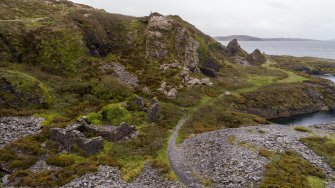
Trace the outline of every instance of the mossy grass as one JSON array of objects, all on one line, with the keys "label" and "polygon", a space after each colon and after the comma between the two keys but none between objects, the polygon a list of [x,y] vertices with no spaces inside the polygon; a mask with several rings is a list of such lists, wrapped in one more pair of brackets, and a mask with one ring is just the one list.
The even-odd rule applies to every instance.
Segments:
[{"label": "mossy grass", "polygon": [[[14,88],[15,92],[10,93],[5,91],[0,92],[1,97],[7,102],[5,103],[11,103],[15,104],[19,107],[27,107],[31,109],[34,108],[45,108],[51,105],[53,101],[53,97],[50,92],[46,85],[32,76],[19,71],[11,70],[0,70],[0,76],[1,82],[7,82]],[[30,92],[34,89],[34,93]],[[20,98],[16,97],[20,94]],[[9,107],[12,104],[8,104]]]},{"label": "mossy grass", "polygon": [[304,132],[311,132],[311,130],[304,126],[295,126],[294,129],[295,131]]},{"label": "mossy grass", "polygon": [[335,139],[334,135],[325,137],[321,137],[316,135],[312,136],[311,136],[299,139],[303,142],[303,143],[309,147],[317,154],[324,157],[327,163],[334,169],[335,169]]},{"label": "mossy grass", "polygon": [[[260,188],[271,187],[287,187],[308,188],[314,188],[315,183],[319,184],[320,181],[324,181],[326,177],[320,168],[313,165],[309,162],[301,158],[299,154],[293,151],[287,151],[283,153],[278,153],[274,155],[271,159],[271,161],[266,167],[264,178],[260,184]],[[312,176],[316,178],[311,179]]]}]

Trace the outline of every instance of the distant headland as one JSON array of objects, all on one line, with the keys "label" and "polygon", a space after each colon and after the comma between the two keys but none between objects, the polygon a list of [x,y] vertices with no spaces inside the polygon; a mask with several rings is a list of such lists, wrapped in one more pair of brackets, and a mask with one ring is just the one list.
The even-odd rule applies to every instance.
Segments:
[{"label": "distant headland", "polygon": [[228,36],[221,36],[213,37],[216,39],[220,41],[230,41],[234,39],[237,39],[239,41],[318,41],[313,39],[294,38],[262,38],[256,37],[245,35],[230,35]]}]

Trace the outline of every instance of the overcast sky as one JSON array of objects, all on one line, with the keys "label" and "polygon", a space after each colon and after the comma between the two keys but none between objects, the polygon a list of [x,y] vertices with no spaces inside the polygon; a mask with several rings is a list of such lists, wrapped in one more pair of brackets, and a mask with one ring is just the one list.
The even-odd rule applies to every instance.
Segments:
[{"label": "overcast sky", "polygon": [[112,13],[117,13],[135,16],[144,16],[149,15],[151,11],[158,12],[165,15],[179,15],[185,20],[191,23],[204,32],[212,36],[242,34],[260,37],[293,37],[319,39],[335,39],[335,0],[72,0],[75,2],[89,5],[96,8],[100,8]]}]

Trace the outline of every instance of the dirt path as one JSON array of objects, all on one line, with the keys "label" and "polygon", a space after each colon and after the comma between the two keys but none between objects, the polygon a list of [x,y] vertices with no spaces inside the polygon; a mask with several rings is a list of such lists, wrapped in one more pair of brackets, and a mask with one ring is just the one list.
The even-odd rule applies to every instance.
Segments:
[{"label": "dirt path", "polygon": [[177,147],[176,143],[176,139],[178,135],[178,133],[180,129],[187,120],[189,117],[185,112],[185,114],[178,123],[174,130],[174,131],[169,140],[168,147],[168,156],[170,163],[171,167],[184,185],[188,187],[205,187],[199,183],[192,175],[191,169],[184,161],[180,151],[179,152],[180,148]]}]

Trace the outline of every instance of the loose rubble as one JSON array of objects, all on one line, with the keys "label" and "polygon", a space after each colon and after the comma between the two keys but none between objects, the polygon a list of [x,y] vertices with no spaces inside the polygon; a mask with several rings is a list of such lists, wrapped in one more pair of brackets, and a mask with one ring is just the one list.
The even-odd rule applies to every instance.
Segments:
[{"label": "loose rubble", "polygon": [[[183,154],[184,160],[192,170],[202,177],[213,181],[213,185],[220,187],[230,187],[234,188],[251,186],[260,182],[265,165],[269,162],[268,159],[262,156],[258,153],[258,149],[265,148],[271,151],[277,151],[294,150],[298,152],[302,157],[323,170],[329,179],[328,187],[333,187],[334,185],[330,178],[334,175],[334,170],[324,161],[322,157],[317,155],[306,146],[299,141],[300,138],[308,136],[310,133],[295,131],[292,127],[277,125],[269,125],[265,126],[246,127],[233,129],[228,129],[202,134],[184,141],[181,146],[180,150]],[[311,127],[312,131],[319,135],[324,136],[330,133],[335,133],[334,128],[326,129],[327,126],[316,126],[317,128]],[[333,127],[329,125],[328,127]]]},{"label": "loose rubble", "polygon": [[1,117],[0,120],[0,148],[13,141],[27,135],[33,134],[39,131],[41,127],[41,124],[43,120],[43,118],[38,118],[31,116],[29,117]]},{"label": "loose rubble", "polygon": [[118,63],[114,63],[114,68],[113,66],[114,71],[117,75],[121,82],[122,82],[134,88],[137,88],[139,84],[139,80],[138,80],[137,76],[134,75],[126,70],[124,66]]},{"label": "loose rubble", "polygon": [[120,175],[118,168],[106,166],[100,166],[98,172],[94,173],[86,174],[83,176],[74,180],[68,184],[63,186],[62,188],[79,188],[83,187],[87,188],[96,187],[111,187],[120,188],[124,187],[131,188],[140,188],[138,187],[144,188],[148,187],[153,188],[175,188],[184,187],[180,183],[169,181],[160,177],[156,171],[150,165],[146,165],[141,175],[132,182],[127,182],[123,181]]}]

